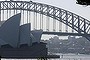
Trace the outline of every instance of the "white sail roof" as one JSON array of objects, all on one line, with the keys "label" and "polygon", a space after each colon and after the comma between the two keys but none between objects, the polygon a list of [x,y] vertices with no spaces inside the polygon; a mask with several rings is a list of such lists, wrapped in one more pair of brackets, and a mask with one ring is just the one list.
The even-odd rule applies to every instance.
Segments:
[{"label": "white sail roof", "polygon": [[0,39],[2,39],[3,40],[11,46],[13,47],[17,47],[18,43],[19,33],[19,27],[21,18],[21,14],[16,14],[18,15],[15,15],[9,19],[7,20],[1,25],[0,30]]},{"label": "white sail roof", "polygon": [[20,26],[21,14],[16,14],[18,15],[15,15],[7,20],[1,25],[0,30],[0,47],[2,45],[6,45],[6,44],[10,45],[10,46],[15,48],[18,47],[23,44],[28,44],[29,47],[30,45],[31,47],[32,43],[38,42],[36,43],[40,43],[41,38],[42,34],[43,31],[41,30],[35,30],[31,31],[31,24],[29,23],[25,24]]},{"label": "white sail roof", "polygon": [[36,38],[33,40],[32,41],[33,44],[35,42],[40,43],[41,38],[43,31],[44,30],[34,30],[30,33]]},{"label": "white sail roof", "polygon": [[0,21],[0,27],[4,22],[6,21]]},{"label": "white sail roof", "polygon": [[0,47],[3,45],[9,44],[4,41],[5,40],[0,39]]},{"label": "white sail roof", "polygon": [[31,46],[32,45],[32,41],[30,37],[30,32],[31,24],[29,23],[27,24],[21,25],[20,28],[20,45],[23,44],[28,44],[28,46]]}]

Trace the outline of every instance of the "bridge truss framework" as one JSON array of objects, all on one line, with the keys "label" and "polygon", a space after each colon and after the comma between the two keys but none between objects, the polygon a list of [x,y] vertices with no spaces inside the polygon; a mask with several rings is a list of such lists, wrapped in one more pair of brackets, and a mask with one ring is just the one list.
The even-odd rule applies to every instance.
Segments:
[{"label": "bridge truss framework", "polygon": [[[5,20],[5,18],[7,19],[13,15],[14,13],[14,15],[21,12],[23,17],[22,16],[23,22],[23,24],[28,23],[30,22],[30,18],[33,18],[29,16],[31,15],[31,13],[32,11],[34,16],[33,21],[34,19],[33,24],[33,29],[36,29],[37,27],[38,19],[41,19],[39,20],[40,22],[39,21],[40,26],[39,24],[40,28],[39,26],[40,29],[44,29],[43,27],[44,23],[43,21],[45,18],[42,17],[44,17],[43,15],[47,16],[46,17],[46,20],[47,20],[46,23],[46,31],[44,33],[48,34],[51,32],[47,33],[47,30],[48,32],[50,27],[51,27],[49,23],[50,21],[48,20],[52,18],[53,20],[52,24],[53,26],[53,32],[55,32],[56,26],[59,25],[58,28],[59,32],[61,32],[61,28],[64,28],[62,27],[61,27],[61,23],[65,24],[66,26],[67,24],[66,28],[67,29],[68,29],[67,25],[68,26],[72,28],[72,32],[77,31],[74,33],[80,34],[78,35],[83,35],[85,37],[89,40],[90,40],[89,35],[90,37],[90,21],[84,18],[73,13],[63,9],[53,6],[45,4],[35,2],[31,1],[0,1],[0,9],[1,19],[0,19],[1,21]],[[58,24],[56,23],[56,19],[59,23]],[[40,18],[38,18],[38,13],[39,15]],[[25,22],[25,18],[26,16],[26,20]],[[66,30],[66,31],[67,33],[68,31]]]}]

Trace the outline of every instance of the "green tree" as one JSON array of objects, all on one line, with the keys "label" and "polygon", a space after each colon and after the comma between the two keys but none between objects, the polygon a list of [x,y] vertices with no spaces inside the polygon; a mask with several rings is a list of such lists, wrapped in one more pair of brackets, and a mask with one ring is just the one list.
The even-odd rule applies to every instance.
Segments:
[{"label": "green tree", "polygon": [[90,0],[76,0],[76,3],[82,5],[90,5]]}]

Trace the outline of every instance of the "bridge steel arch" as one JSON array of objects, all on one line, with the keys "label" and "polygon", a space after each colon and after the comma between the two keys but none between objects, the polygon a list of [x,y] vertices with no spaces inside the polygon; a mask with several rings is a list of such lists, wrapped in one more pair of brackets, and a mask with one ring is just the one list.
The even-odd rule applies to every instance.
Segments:
[{"label": "bridge steel arch", "polygon": [[0,10],[25,10],[34,12],[42,14],[48,16],[57,20],[67,25],[78,32],[80,34],[84,34],[84,38],[85,36],[89,41],[90,39],[89,40],[90,33],[89,35],[90,31],[90,21],[84,18],[73,13],[63,9],[53,6],[45,4],[35,2],[31,1],[0,1]]}]

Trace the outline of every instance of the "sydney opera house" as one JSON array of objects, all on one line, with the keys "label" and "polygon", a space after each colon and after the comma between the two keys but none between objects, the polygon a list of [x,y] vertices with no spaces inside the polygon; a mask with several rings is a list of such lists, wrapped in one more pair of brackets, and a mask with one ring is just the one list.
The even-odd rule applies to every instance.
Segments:
[{"label": "sydney opera house", "polygon": [[1,22],[0,31],[0,57],[3,58],[39,58],[44,57],[42,58],[46,57],[49,58],[47,57],[51,57],[53,56],[48,55],[47,50],[46,43],[44,43],[40,42],[42,34],[43,31],[41,30],[35,30],[31,31],[31,24],[29,23],[21,25],[20,24],[21,16],[20,12],[19,14],[13,16],[4,22]]},{"label": "sydney opera house", "polygon": [[47,44],[43,43],[40,42],[41,38],[40,40],[43,31],[41,30],[35,30],[31,31],[29,27],[30,27],[30,23],[25,24],[20,26],[21,14],[18,14],[10,18],[3,23],[0,28],[0,56],[4,58],[4,57],[7,58],[21,58],[19,57],[25,58],[23,57],[28,58],[33,58],[42,57],[47,55],[47,50],[46,45]]}]

